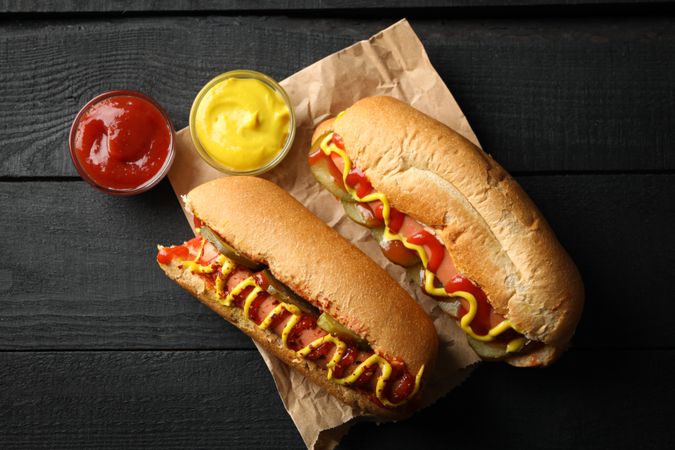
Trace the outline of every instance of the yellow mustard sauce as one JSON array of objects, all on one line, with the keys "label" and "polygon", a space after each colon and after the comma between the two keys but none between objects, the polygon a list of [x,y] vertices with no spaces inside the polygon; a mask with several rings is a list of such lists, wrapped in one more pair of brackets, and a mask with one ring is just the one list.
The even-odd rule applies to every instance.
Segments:
[{"label": "yellow mustard sauce", "polygon": [[190,269],[192,273],[196,273],[205,274],[213,273],[214,269],[213,265],[200,265],[198,261],[201,257],[204,251],[205,241],[202,239],[200,247],[198,251],[197,255],[193,261],[187,261],[182,263],[183,267]]},{"label": "yellow mustard sauce", "polygon": [[232,171],[249,171],[258,169],[270,163],[283,149],[290,132],[290,114],[289,109],[281,95],[265,83],[254,78],[226,78],[211,87],[200,99],[195,113],[194,130],[199,143],[203,149],[215,162]]},{"label": "yellow mustard sauce", "polygon": [[[325,343],[331,343],[335,345],[335,351],[327,366],[327,378],[332,380],[338,384],[348,386],[356,382],[363,373],[373,366],[378,365],[380,369],[380,375],[377,380],[375,393],[378,400],[386,407],[398,407],[409,401],[419,390],[425,366],[421,366],[415,378],[415,384],[413,390],[407,398],[397,403],[390,402],[385,395],[386,384],[392,373],[391,363],[375,353],[360,364],[351,374],[341,378],[333,378],[333,371],[342,358],[347,348],[347,344],[330,333],[317,339],[295,353],[300,357],[305,358],[313,351]],[[250,307],[258,295],[263,291],[252,276],[245,279],[239,283],[226,295],[224,287],[226,278],[237,265],[221,253],[218,257],[215,264],[202,265],[198,262],[203,252],[206,241],[203,237],[202,242],[196,258],[190,261],[183,262],[183,266],[193,273],[200,274],[213,273],[216,265],[221,265],[221,269],[218,273],[216,280],[216,291],[219,298],[219,304],[230,307],[236,296],[242,293],[246,288],[253,287],[244,300],[243,308],[245,317],[255,323],[249,315]],[[274,319],[285,310],[292,315],[284,327],[281,338],[284,346],[288,348],[288,337],[294,327],[301,319],[301,311],[297,306],[280,301],[257,326],[265,331],[270,327]]]},{"label": "yellow mustard sauce", "polygon": [[[389,227],[391,210],[389,202],[384,194],[377,192],[373,192],[360,198],[356,192],[347,182],[347,177],[352,167],[352,163],[346,152],[331,142],[334,133],[329,133],[320,143],[321,150],[330,157],[331,153],[335,153],[341,157],[344,164],[342,175],[343,184],[348,193],[358,202],[367,203],[379,200],[383,205],[382,214],[385,222],[384,237],[391,241],[399,241],[407,248],[417,252],[423,265],[425,272],[424,288],[427,293],[434,296],[457,297],[465,298],[469,305],[469,311],[460,319],[460,326],[464,332],[475,339],[485,342],[493,341],[502,333],[513,327],[509,320],[505,320],[488,331],[488,335],[478,335],[472,329],[471,324],[477,313],[478,306],[475,298],[471,293],[463,291],[447,292],[444,288],[435,286],[435,274],[427,268],[428,258],[423,246],[410,243],[404,236],[398,233],[392,233]],[[516,352],[522,348],[526,341],[522,336],[508,342],[506,348],[507,353]],[[338,120],[342,113],[337,116]]]}]

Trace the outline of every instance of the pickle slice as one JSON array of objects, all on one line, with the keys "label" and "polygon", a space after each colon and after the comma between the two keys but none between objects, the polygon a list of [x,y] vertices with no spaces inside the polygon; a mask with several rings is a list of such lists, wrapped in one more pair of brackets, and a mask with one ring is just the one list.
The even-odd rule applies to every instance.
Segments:
[{"label": "pickle slice", "polygon": [[[334,164],[328,156],[322,155],[309,164],[310,170],[317,181],[326,189],[341,200],[352,200],[352,196],[345,189],[338,169],[334,167],[330,167]],[[311,147],[309,153],[311,155],[321,151],[320,144],[327,134],[325,134],[317,139]]]},{"label": "pickle slice", "polygon": [[290,289],[272,275],[269,269],[265,269],[260,273],[267,285],[266,292],[283,302],[292,304],[298,307],[305,312],[315,315],[318,315],[320,311],[315,307]]},{"label": "pickle slice", "polygon": [[370,347],[367,341],[351,330],[342,325],[336,320],[324,312],[319,317],[316,324],[325,331],[340,338],[353,342],[362,350],[370,350]]},{"label": "pickle slice", "polygon": [[358,224],[371,228],[383,227],[383,222],[378,219],[373,213],[370,208],[357,202],[342,200],[342,205],[348,217]]},{"label": "pickle slice", "polygon": [[258,271],[265,267],[263,265],[255,262],[239,254],[216,233],[204,224],[200,228],[200,232],[201,236],[208,240],[219,252],[236,263],[248,268],[254,271]]},{"label": "pickle slice", "polygon": [[374,228],[370,230],[372,235],[378,242],[384,255],[391,261],[396,264],[406,267],[414,266],[420,263],[420,259],[418,253],[405,247],[401,241],[395,240],[387,240],[384,236],[384,232],[383,228]]},{"label": "pickle slice", "polygon": [[468,342],[475,352],[484,360],[500,360],[505,358],[508,354],[506,349],[507,343],[487,342],[480,341],[467,335]]}]

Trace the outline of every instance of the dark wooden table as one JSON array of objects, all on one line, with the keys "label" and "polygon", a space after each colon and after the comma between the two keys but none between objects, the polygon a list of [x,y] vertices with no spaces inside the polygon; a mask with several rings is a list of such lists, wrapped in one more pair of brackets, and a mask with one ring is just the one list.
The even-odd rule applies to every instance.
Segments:
[{"label": "dark wooden table", "polygon": [[599,0],[543,1],[526,0],[352,2],[157,2],[52,0],[33,4],[17,0],[0,1],[0,448],[217,448],[302,447],[302,441],[282,405],[263,362],[249,340],[168,281],[154,265],[155,244],[181,242],[190,232],[167,182],[136,198],[111,198],[93,190],[77,176],[67,152],[67,132],[77,109],[96,93],[115,88],[132,88],[151,94],[165,106],[178,129],[186,125],[190,103],[200,87],[215,74],[234,68],[259,69],[280,80],[319,58],[369,36],[405,15],[424,42],[431,60],[456,97],[485,148],[512,173],[536,201],[581,269],[587,287],[587,307],[571,349],[559,363],[547,370],[520,370],[501,364],[483,364],[460,388],[406,422],[381,426],[357,424],[343,441],[342,448],[675,448],[675,332],[675,21],[666,4],[613,4]]}]

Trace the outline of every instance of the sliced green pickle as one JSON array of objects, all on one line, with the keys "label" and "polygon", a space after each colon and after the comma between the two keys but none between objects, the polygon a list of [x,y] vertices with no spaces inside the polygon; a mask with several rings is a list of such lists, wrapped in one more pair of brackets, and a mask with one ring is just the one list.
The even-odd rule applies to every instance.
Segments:
[{"label": "sliced green pickle", "polygon": [[261,273],[267,283],[266,292],[283,302],[292,304],[298,307],[305,312],[315,315],[318,315],[320,311],[314,306],[305,300],[272,275],[269,269],[265,269]]},{"label": "sliced green pickle", "polygon": [[507,345],[506,343],[492,342],[484,342],[467,335],[468,342],[473,349],[482,359],[489,360],[500,360],[505,358],[508,354],[506,349]]},{"label": "sliced green pickle", "polygon": [[418,253],[405,247],[401,241],[395,240],[387,240],[384,236],[384,228],[375,228],[370,230],[372,235],[378,242],[384,255],[391,261],[396,264],[406,267],[414,266],[420,263],[420,259]]},{"label": "sliced green pickle", "polygon": [[[341,200],[352,200],[352,196],[345,189],[338,169],[334,167],[333,163],[329,156],[325,156],[317,159],[309,164],[310,170],[317,181],[326,189]],[[326,133],[314,142],[309,152],[310,155],[321,151],[320,144],[327,134]]]},{"label": "sliced green pickle", "polygon": [[255,262],[238,253],[215,232],[205,225],[200,226],[200,232],[201,236],[208,240],[219,252],[236,263],[248,268],[254,271],[258,271],[265,267],[263,265]]},{"label": "sliced green pickle", "polygon": [[383,222],[376,217],[375,216],[370,208],[357,202],[342,200],[342,205],[348,217],[358,224],[371,228],[383,227]]},{"label": "sliced green pickle", "polygon": [[319,317],[317,321],[317,326],[318,326],[327,332],[340,338],[353,342],[362,350],[370,350],[370,347],[367,341],[351,330],[342,325],[336,320],[324,312]]}]

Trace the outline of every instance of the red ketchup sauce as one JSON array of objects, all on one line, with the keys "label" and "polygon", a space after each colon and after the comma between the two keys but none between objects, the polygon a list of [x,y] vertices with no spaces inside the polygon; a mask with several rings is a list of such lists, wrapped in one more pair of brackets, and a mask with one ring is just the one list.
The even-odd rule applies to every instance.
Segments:
[{"label": "red ketchup sauce", "polygon": [[175,257],[182,261],[189,260],[192,254],[196,254],[201,244],[201,237],[196,237],[183,244],[169,247],[164,247],[159,250],[157,257],[158,262],[165,265],[170,264]]},{"label": "red ketchup sauce", "polygon": [[173,156],[173,129],[171,123],[157,104],[142,94],[129,91],[114,91],[95,98],[82,109],[76,118],[71,130],[71,156],[76,167],[84,179],[101,189],[113,193],[136,193],[147,189],[158,182],[166,172]]},{"label": "red ketchup sauce", "polygon": [[[474,332],[479,335],[487,335],[491,327],[491,317],[493,313],[492,309],[483,290],[465,277],[458,275],[448,282],[445,286],[446,292],[451,293],[458,291],[464,291],[473,295],[477,302],[477,311],[475,316],[471,323],[471,327]],[[469,303],[462,299],[462,305],[459,312],[460,318],[467,314],[469,310]]]},{"label": "red ketchup sauce", "polygon": [[427,246],[430,250],[428,253],[428,261],[427,268],[432,272],[436,273],[444,258],[446,253],[445,247],[439,242],[438,238],[427,231],[423,230],[415,233],[407,238],[408,242],[417,245],[422,245]]},{"label": "red ketchup sauce", "polygon": [[[415,378],[406,368],[402,361],[395,358],[389,361],[392,367],[392,374],[387,384],[385,395],[391,402],[397,403],[406,399],[415,388]],[[317,326],[317,319],[314,315],[302,313],[300,319],[290,332],[287,340],[289,349],[297,352],[314,340],[328,333]],[[194,260],[202,244],[202,237],[195,237],[184,244],[160,249],[157,256],[157,261],[162,264],[169,264],[175,259],[182,261]],[[345,341],[347,345],[345,353],[335,367],[333,375],[337,378],[342,378],[352,373],[358,366],[370,356],[372,352],[359,350],[353,343]],[[267,315],[262,312],[264,303],[269,305],[264,310],[269,311],[280,302],[264,291],[259,293],[249,308],[249,319],[259,325]],[[376,365],[369,368],[353,383],[352,387],[367,391],[372,401],[381,404],[374,393],[375,385],[380,368]],[[309,353],[305,358],[325,369],[337,347],[331,343],[324,343]],[[198,274],[213,286],[218,272],[217,260],[217,252],[210,244],[206,242],[202,256],[199,260],[199,264],[213,264],[215,269],[213,274]],[[236,277],[237,282],[252,275],[257,283],[262,289],[266,289],[268,282],[261,273],[253,273],[238,265],[228,278]],[[269,330],[280,336],[286,323],[292,314],[285,312],[274,317]],[[234,297],[232,305],[241,308],[245,299],[253,288],[249,287]],[[197,218],[194,225],[202,225]]]},{"label": "red ketchup sauce", "polygon": [[190,253],[189,249],[185,246],[175,246],[171,247],[165,247],[160,249],[157,257],[157,261],[162,264],[166,265],[171,263],[174,258],[178,258],[182,260],[186,260],[190,257]]},{"label": "red ketchup sauce", "polygon": [[352,167],[346,177],[346,183],[355,190],[356,194],[361,199],[373,191],[372,185],[363,173],[358,168]]}]

